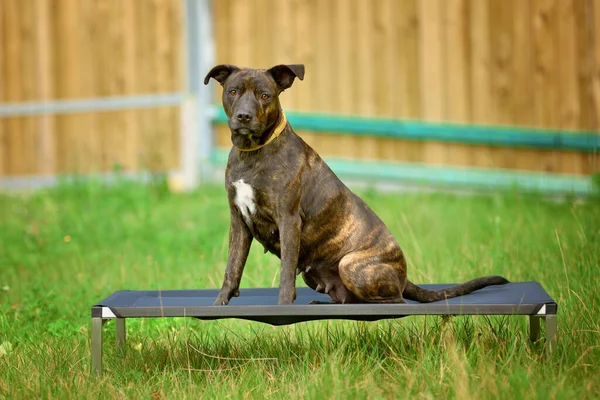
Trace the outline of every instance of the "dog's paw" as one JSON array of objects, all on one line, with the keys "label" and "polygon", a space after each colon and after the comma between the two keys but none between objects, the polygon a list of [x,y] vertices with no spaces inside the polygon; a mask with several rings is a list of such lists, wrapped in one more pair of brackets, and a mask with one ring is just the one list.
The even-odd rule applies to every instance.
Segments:
[{"label": "dog's paw", "polygon": [[230,300],[225,297],[220,296],[215,300],[216,301],[212,304],[216,306],[224,305],[228,305],[229,301]]}]

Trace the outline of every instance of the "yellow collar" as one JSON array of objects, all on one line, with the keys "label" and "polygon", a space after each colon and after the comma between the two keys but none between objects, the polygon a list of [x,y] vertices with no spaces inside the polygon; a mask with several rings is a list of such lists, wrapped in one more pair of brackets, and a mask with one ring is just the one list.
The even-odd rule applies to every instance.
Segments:
[{"label": "yellow collar", "polygon": [[265,143],[250,148],[244,149],[238,148],[239,151],[248,152],[257,150],[265,146],[271,142],[275,139],[282,133],[285,128],[287,124],[287,120],[285,114],[283,110],[281,110],[281,119],[279,123],[270,137]]}]

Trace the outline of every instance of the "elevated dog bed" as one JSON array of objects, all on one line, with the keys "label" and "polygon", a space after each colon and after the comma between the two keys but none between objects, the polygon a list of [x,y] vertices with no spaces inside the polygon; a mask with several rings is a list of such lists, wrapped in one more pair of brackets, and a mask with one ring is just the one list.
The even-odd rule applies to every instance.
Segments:
[{"label": "elevated dog bed", "polygon": [[[92,307],[92,367],[99,374],[102,368],[102,325],[108,320],[114,319],[116,323],[116,340],[118,348],[125,345],[125,318],[175,317],[192,317],[205,320],[232,318],[244,319],[277,325],[282,325],[308,321],[328,319],[341,319],[367,321],[405,317],[411,315],[530,315],[530,340],[535,341],[539,340],[540,320],[545,320],[546,330],[546,349],[549,356],[555,344],[557,304],[537,282],[518,282],[495,286],[490,286],[467,295],[432,303],[423,304],[409,300],[406,304],[309,304],[312,300],[325,302],[330,301],[329,297],[306,287],[297,287],[297,298],[294,305],[278,305],[278,288],[249,288],[240,290],[240,297],[232,298],[228,306],[212,306],[218,294],[218,289],[198,290],[127,291],[117,291]],[[420,286],[426,289],[437,290],[454,284],[430,284]]]}]

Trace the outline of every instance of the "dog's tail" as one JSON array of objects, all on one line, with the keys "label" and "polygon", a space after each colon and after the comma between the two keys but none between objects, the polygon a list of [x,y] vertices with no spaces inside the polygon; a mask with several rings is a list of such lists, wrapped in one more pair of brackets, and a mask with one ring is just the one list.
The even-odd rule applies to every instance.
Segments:
[{"label": "dog's tail", "polygon": [[480,277],[458,285],[439,290],[429,290],[419,287],[408,281],[405,289],[403,295],[404,298],[424,303],[432,302],[451,298],[464,295],[491,285],[502,285],[510,282],[508,280],[500,276],[487,276],[485,277]]}]

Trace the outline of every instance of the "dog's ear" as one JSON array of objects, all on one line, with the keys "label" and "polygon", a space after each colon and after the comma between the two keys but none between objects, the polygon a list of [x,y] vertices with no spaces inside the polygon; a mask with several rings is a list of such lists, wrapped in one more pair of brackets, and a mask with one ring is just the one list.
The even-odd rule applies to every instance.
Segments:
[{"label": "dog's ear", "polygon": [[305,71],[304,64],[292,64],[290,65],[278,65],[273,67],[267,71],[272,75],[275,81],[279,87],[282,91],[292,86],[293,81],[296,77],[303,81]]},{"label": "dog's ear", "polygon": [[227,78],[233,73],[239,69],[236,65],[221,64],[223,65],[218,65],[212,68],[210,72],[206,76],[204,80],[204,85],[208,84],[210,78],[214,78],[216,80],[222,85],[223,85]]}]

